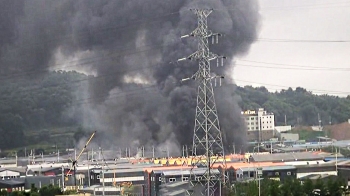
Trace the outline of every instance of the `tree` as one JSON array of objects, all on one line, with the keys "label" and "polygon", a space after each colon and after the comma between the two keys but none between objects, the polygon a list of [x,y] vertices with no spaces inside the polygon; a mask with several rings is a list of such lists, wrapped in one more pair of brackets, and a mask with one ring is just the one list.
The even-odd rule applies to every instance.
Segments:
[{"label": "tree", "polygon": [[303,183],[303,184],[302,188],[304,193],[307,195],[311,195],[314,189],[314,186],[311,180],[310,179],[306,179]]},{"label": "tree", "polygon": [[11,193],[10,196],[25,196],[25,193],[20,191],[15,191]]},{"label": "tree", "polygon": [[342,179],[338,178],[334,180],[330,179],[327,182],[327,189],[330,196],[342,196],[345,191],[344,187],[346,186],[345,182]]},{"label": "tree", "polygon": [[42,187],[39,191],[39,195],[42,196],[52,196],[61,195],[62,193],[61,189],[59,187],[55,186],[54,187],[51,183],[50,185]]},{"label": "tree", "polygon": [[0,193],[0,196],[7,196],[7,194],[8,194],[6,190],[2,190]]}]

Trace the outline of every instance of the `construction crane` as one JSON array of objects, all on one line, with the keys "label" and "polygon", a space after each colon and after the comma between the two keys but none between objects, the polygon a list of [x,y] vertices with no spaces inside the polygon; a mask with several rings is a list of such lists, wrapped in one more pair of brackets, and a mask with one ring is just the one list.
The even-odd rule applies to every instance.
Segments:
[{"label": "construction crane", "polygon": [[91,135],[89,139],[87,141],[85,145],[78,155],[75,159],[76,160],[72,160],[72,164],[69,170],[66,175],[66,180],[68,179],[68,175],[72,170],[73,168],[74,170],[74,184],[75,190],[77,186],[76,183],[76,170],[77,160],[79,160],[79,159],[82,154],[86,149],[88,145],[96,133],[96,131],[94,131]]}]

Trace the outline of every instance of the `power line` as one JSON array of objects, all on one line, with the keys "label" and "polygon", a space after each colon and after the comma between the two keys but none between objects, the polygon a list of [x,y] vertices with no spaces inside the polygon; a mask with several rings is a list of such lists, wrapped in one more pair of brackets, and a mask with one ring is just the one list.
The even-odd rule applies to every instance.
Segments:
[{"label": "power line", "polygon": [[263,42],[283,42],[300,43],[350,43],[350,40],[306,40],[290,39],[280,39],[264,38],[257,38],[256,41]]},{"label": "power line", "polygon": [[[158,87],[157,85],[150,85],[148,86],[143,86],[140,88],[128,90],[120,92],[110,93],[108,97],[102,96],[104,95],[99,96],[91,97],[80,99],[74,100],[69,103],[66,104],[65,107],[69,107],[74,106],[83,105],[91,103],[93,103],[98,100],[102,99],[105,101],[113,99],[127,96],[128,99],[130,99],[130,96],[144,95],[144,89],[145,90],[152,89]],[[26,108],[24,109],[16,110],[14,111],[15,113],[26,112],[26,114],[30,113],[34,113],[37,111],[27,111],[30,109]],[[121,103],[120,106],[124,105],[124,103]],[[137,94],[141,92],[143,93],[143,94]],[[148,97],[144,99],[150,99]]]},{"label": "power line", "polygon": [[302,65],[292,64],[278,63],[268,62],[258,61],[246,59],[237,59],[238,61],[242,61],[255,63],[264,64],[278,65],[287,66],[296,67],[307,68],[324,69],[340,69],[338,70],[350,69],[350,68],[342,67],[322,67],[310,66]]},{"label": "power line", "polygon": [[[161,15],[153,18],[149,18],[145,19],[135,20],[129,23],[124,25],[120,25],[112,27],[107,27],[98,29],[93,33],[100,33],[113,30],[125,29],[131,26],[133,26],[143,24],[154,23],[159,21],[159,19],[162,20],[166,19],[167,17],[172,16],[176,14],[180,13],[180,11],[175,11],[177,12],[173,12]],[[69,34],[65,36],[67,37],[61,38],[56,38],[48,40],[45,42],[30,43],[25,45],[25,47],[29,47],[35,45],[40,45],[44,43],[48,43],[63,39],[64,40],[72,39],[73,34]],[[78,33],[76,37],[73,38],[78,38],[83,36],[88,35],[91,33],[91,30],[89,31]],[[23,44],[19,43],[22,48],[23,46]]]},{"label": "power line", "polygon": [[[171,46],[172,43],[168,44],[160,45],[149,45],[146,47],[151,46],[156,46],[137,51],[133,50],[123,50],[126,51],[134,51],[114,56],[108,59],[102,59],[101,61],[101,58],[105,58],[110,56],[117,52],[121,52],[123,51],[118,51],[112,52],[102,56],[90,57],[72,61],[70,62],[75,62],[83,60],[90,60],[92,61],[87,61],[75,64],[70,64],[69,66],[69,62],[65,63],[59,63],[52,66],[57,70],[80,66],[82,65],[91,64],[95,62],[111,61],[116,59],[116,58],[145,52],[160,49],[166,47]],[[24,71],[20,72],[21,73],[12,74],[8,76],[0,78],[0,81],[3,80],[11,79],[19,77],[24,77],[32,74],[43,73],[47,72],[48,70],[47,69],[49,68],[43,68],[45,69],[40,69]],[[64,65],[66,66],[56,67],[56,65]]]},{"label": "power line", "polygon": [[326,5],[336,5],[346,3],[350,3],[350,1],[334,2],[334,1],[332,2],[325,3],[313,4],[306,4],[302,5],[290,6],[276,6],[262,7],[262,9],[278,8],[292,8],[307,7],[311,7]]},{"label": "power line", "polygon": [[316,68],[311,68],[313,67],[307,68],[301,68],[289,67],[285,67],[267,66],[256,65],[242,64],[235,64],[235,66],[248,67],[264,68],[267,69],[283,69],[288,70],[305,71],[350,71],[350,68],[343,69],[329,68],[322,68],[324,69]]},{"label": "power line", "polygon": [[331,3],[315,4],[304,5],[288,6],[284,6],[266,7],[262,7],[261,11],[289,11],[305,9],[313,9],[332,8],[341,8],[348,7],[350,6],[349,1],[346,1],[342,2],[335,2]]},{"label": "power line", "polygon": [[[298,88],[296,87],[286,86],[274,84],[264,83],[253,81],[244,80],[240,79],[233,79],[236,81],[245,82],[251,84],[256,84],[261,85],[266,87],[267,86],[279,87],[284,88]],[[305,89],[310,91],[313,92],[317,92],[329,94],[333,94],[346,95],[350,95],[350,92],[342,91],[332,91],[328,90],[312,89]]]},{"label": "power line", "polygon": [[[285,43],[322,43],[350,43],[350,40],[343,40],[339,39],[329,40],[325,40],[321,39],[317,40],[307,39],[282,39],[270,38],[266,38],[256,37],[258,38],[252,37],[246,37],[252,41],[263,42],[271,42],[271,43],[275,42],[280,43],[278,42]],[[224,34],[223,36],[225,36],[235,39],[237,39],[231,35]]]},{"label": "power line", "polygon": [[[135,54],[149,51],[159,49],[170,46],[176,42],[171,42],[171,43],[156,45],[145,45],[145,49],[141,48],[142,50],[126,49],[125,50],[109,52],[110,53],[100,56],[99,56],[84,58],[78,60],[74,60],[66,63],[58,63],[56,64],[51,66],[52,68],[59,69],[63,69],[71,67],[75,67],[96,62],[100,62],[107,61],[115,60],[118,57],[120,57]],[[32,74],[36,74],[42,72],[47,72],[49,67],[45,68],[33,70],[29,70],[20,72],[21,73],[12,74],[3,78],[0,78],[0,80],[5,79],[9,79],[12,77],[17,77],[24,76]],[[69,64],[75,62],[83,61],[85,60],[90,60],[92,61],[87,61],[75,64]],[[116,53],[120,53],[121,52],[127,52],[125,53],[114,56],[111,56]],[[58,67],[56,66],[59,65],[63,65],[65,66]],[[106,59],[106,56],[107,57],[111,57],[110,59]],[[101,60],[101,58],[105,58],[104,60]]]}]

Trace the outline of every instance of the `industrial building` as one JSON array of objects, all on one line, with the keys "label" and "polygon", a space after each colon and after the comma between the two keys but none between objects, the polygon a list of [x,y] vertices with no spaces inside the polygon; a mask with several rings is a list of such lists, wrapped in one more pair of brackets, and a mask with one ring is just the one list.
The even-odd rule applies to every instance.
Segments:
[{"label": "industrial building", "polygon": [[242,112],[242,114],[244,119],[246,123],[247,129],[247,137],[249,141],[262,141],[267,140],[273,137],[274,137],[275,123],[275,118],[273,113],[269,113],[262,108],[260,108],[256,111],[249,110]]}]

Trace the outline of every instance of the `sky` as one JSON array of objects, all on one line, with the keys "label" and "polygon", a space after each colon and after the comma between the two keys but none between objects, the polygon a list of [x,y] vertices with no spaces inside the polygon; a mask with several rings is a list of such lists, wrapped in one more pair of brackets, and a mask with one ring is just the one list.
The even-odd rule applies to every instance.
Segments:
[{"label": "sky", "polygon": [[[350,95],[350,24],[350,1],[342,0],[259,0],[261,19],[259,38],[251,47],[248,54],[234,58],[235,67],[233,74],[236,83],[241,86],[247,85],[267,87],[270,91],[274,91],[290,87],[294,88],[299,86],[304,88],[317,94],[331,94],[339,96],[345,96]],[[347,40],[347,42],[329,42],[327,41],[340,41]]]}]

